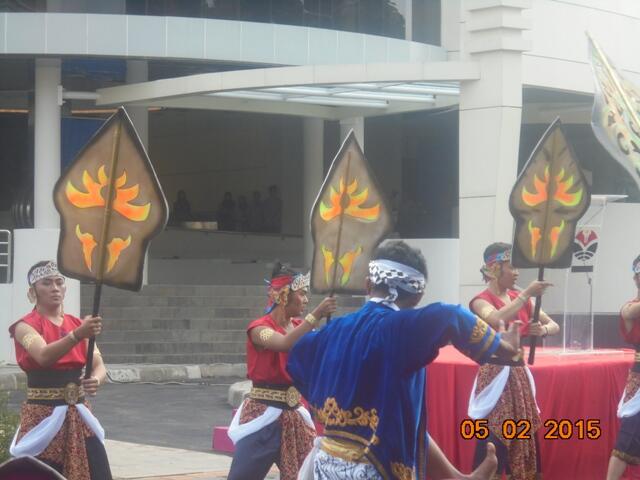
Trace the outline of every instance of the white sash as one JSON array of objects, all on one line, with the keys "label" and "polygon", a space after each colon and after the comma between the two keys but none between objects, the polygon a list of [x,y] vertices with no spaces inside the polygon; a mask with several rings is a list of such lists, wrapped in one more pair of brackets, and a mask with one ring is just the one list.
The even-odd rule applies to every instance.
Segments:
[{"label": "white sash", "polygon": [[[276,421],[282,413],[283,410],[269,405],[263,414],[248,422],[243,424],[239,423],[243,408],[245,403],[243,402],[233,418],[227,433],[234,445],[243,438],[258,431]],[[308,426],[315,429],[311,416],[307,409],[301,405],[296,410]]]},{"label": "white sash", "polygon": [[[487,418],[495,406],[503,392],[509,378],[510,370],[510,366],[504,366],[495,378],[477,395],[476,394],[478,375],[476,375],[472,389],[469,402],[468,413],[469,418],[476,419]],[[540,412],[536,398],[536,388],[534,379],[528,367],[524,366],[530,385],[538,413]]]},{"label": "white sash", "polygon": [[[32,456],[37,456],[45,450],[62,427],[64,423],[69,406],[67,405],[61,405],[54,408],[51,414],[23,436],[18,443],[16,440],[21,427],[19,426],[14,436],[10,449],[10,453],[13,457]],[[104,444],[105,434],[103,428],[97,419],[85,405],[81,404],[75,405],[81,417],[86,424],[94,433],[99,440]]]},{"label": "white sash", "polygon": [[629,417],[634,415],[640,411],[640,388],[626,403],[624,400],[626,393],[626,386],[624,390],[618,406],[617,413],[618,418],[622,418]]}]

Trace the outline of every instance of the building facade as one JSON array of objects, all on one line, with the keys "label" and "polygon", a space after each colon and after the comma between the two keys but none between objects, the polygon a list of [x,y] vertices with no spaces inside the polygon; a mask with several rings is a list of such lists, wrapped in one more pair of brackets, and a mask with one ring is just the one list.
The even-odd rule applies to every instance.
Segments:
[{"label": "building facade", "polygon": [[[585,30],[591,34],[630,80],[640,83],[640,61],[632,48],[640,23],[640,5],[633,0],[613,2],[602,0],[330,0],[58,1],[37,0],[0,2],[0,167],[0,228],[11,232],[13,265],[0,288],[0,329],[27,311],[24,275],[33,262],[56,255],[59,221],[50,196],[61,169],[113,108],[124,104],[148,150],[171,205],[182,189],[190,202],[193,220],[205,222],[219,218],[225,192],[231,193],[236,208],[257,191],[266,199],[270,186],[275,186],[282,201],[281,222],[274,231],[245,225],[237,214],[232,232],[206,234],[172,226],[154,242],[149,261],[150,283],[243,283],[261,278],[266,262],[278,256],[301,266],[311,263],[307,218],[329,162],[347,133],[353,128],[392,205],[396,221],[395,236],[408,239],[424,251],[432,271],[428,299],[465,303],[482,286],[478,269],[487,243],[511,240],[513,227],[507,200],[518,171],[547,125],[560,116],[597,194],[625,194],[629,203],[609,207],[610,224],[602,233],[602,265],[627,265],[635,255],[633,235],[621,235],[640,198],[637,189],[593,137],[589,125],[594,86],[589,63]],[[634,291],[607,287],[616,269],[599,271],[597,311],[610,313]],[[80,286],[71,281],[66,310],[79,311]],[[551,303],[560,312],[562,294]]]}]

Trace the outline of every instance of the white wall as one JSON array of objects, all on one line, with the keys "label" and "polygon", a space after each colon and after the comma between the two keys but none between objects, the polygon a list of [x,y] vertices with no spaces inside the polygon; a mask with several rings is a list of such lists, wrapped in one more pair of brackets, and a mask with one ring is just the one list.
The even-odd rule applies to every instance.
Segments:
[{"label": "white wall", "polygon": [[[10,306],[12,318],[17,320],[30,311],[34,307],[27,300],[27,271],[35,263],[42,260],[55,260],[57,256],[59,229],[15,229],[14,234],[14,255],[13,282],[14,286]],[[64,303],[65,312],[76,316],[80,315],[80,281],[68,279],[66,283],[67,291]]]},{"label": "white wall", "polygon": [[455,304],[459,303],[459,291],[458,287],[459,281],[459,239],[403,239],[409,245],[420,250],[424,256],[426,260],[428,272],[428,280],[425,294],[420,305],[426,305],[437,301],[442,302]]},{"label": "white wall", "polygon": [[8,328],[13,322],[11,314],[11,306],[12,284],[0,284],[0,363],[5,362],[15,363],[15,357],[13,343],[9,336]]},{"label": "white wall", "polygon": [[640,60],[635,47],[640,39],[640,3],[636,0],[532,0],[532,8],[524,14],[530,18],[532,29],[527,35],[532,40],[532,50],[523,54],[523,80],[525,84],[551,88],[593,93],[593,80],[588,58],[588,47],[586,34],[587,30],[600,46],[609,56],[618,68],[624,70],[630,80],[640,83]]},{"label": "white wall", "polygon": [[[640,223],[634,220],[640,218],[640,204],[622,203],[612,203],[607,206],[602,227],[599,233],[599,241],[593,281],[593,309],[596,314],[616,314],[623,303],[635,297],[636,291],[632,277],[631,265],[633,260],[640,252]],[[546,269],[544,278],[555,285],[543,297],[543,309],[551,313],[562,313],[565,309],[565,292],[568,299],[568,310],[574,312],[587,312],[589,300],[585,274],[573,274],[568,286],[571,290],[566,293],[566,270],[554,270]],[[537,276],[537,270],[529,269],[520,271],[519,286],[524,287]]]}]

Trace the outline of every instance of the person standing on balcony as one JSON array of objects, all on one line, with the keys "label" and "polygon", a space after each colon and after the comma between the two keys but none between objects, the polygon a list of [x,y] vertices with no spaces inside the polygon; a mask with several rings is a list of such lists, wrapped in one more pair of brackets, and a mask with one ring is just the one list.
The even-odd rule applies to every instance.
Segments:
[{"label": "person standing on balcony", "polygon": [[269,285],[269,301],[265,316],[251,322],[247,329],[247,376],[253,383],[252,389],[232,420],[228,434],[236,446],[228,480],[264,479],[274,463],[279,467],[281,480],[295,480],[302,463],[312,447],[315,436],[315,429],[309,413],[301,404],[301,396],[292,384],[291,378],[285,369],[289,351],[298,340],[317,326],[320,319],[332,314],[336,309],[336,298],[326,298],[310,313],[301,319],[308,302],[309,274],[303,275],[276,262]]},{"label": "person standing on balcony", "polygon": [[640,254],[632,263],[633,278],[637,291],[636,297],[623,305],[620,315],[620,331],[624,340],[634,346],[636,351],[634,363],[629,373],[624,391],[617,410],[617,415],[621,420],[616,443],[611,455],[608,467],[607,480],[617,480],[621,478],[628,465],[640,465]]},{"label": "person standing on balcony", "polygon": [[282,229],[282,213],[283,203],[280,197],[279,190],[275,184],[268,187],[268,196],[264,202],[263,206],[265,221],[265,231],[271,233],[281,233]]},{"label": "person standing on balcony", "polygon": [[[504,473],[512,480],[528,480],[540,476],[540,458],[536,432],[541,425],[538,407],[535,398],[535,386],[533,378],[523,359],[505,359],[492,358],[480,368],[474,384],[468,412],[471,419],[487,419],[490,433],[488,438],[477,442],[474,465],[478,465],[484,457],[488,442],[495,443],[498,459],[497,475]],[[500,331],[519,320],[521,337],[530,336],[545,337],[559,333],[559,326],[544,312],[540,311],[539,322],[531,323],[534,308],[530,299],[543,294],[551,284],[543,281],[534,281],[523,291],[514,289],[519,273],[511,264],[511,244],[497,242],[488,246],[484,253],[484,264],[481,270],[484,281],[488,283],[488,288],[474,297],[470,303],[471,310],[495,329]],[[509,419],[525,420],[530,428],[530,439],[504,439],[502,423]]]},{"label": "person standing on balcony", "polygon": [[87,339],[100,334],[102,326],[101,318],[88,316],[82,320],[63,312],[63,302],[66,290],[65,279],[58,270],[56,263],[49,261],[41,261],[32,266],[28,272],[28,297],[35,307],[31,312],[10,326],[9,332],[15,343],[17,363],[27,376],[27,399],[21,410],[21,422],[10,448],[12,456],[33,456],[51,466],[70,480],[111,480],[111,473],[104,445],[104,431],[98,420],[92,414],[85,396],[95,396],[98,389],[106,378],[106,369],[97,346],[94,353],[92,376],[87,379],[83,378],[82,371],[87,359]]}]

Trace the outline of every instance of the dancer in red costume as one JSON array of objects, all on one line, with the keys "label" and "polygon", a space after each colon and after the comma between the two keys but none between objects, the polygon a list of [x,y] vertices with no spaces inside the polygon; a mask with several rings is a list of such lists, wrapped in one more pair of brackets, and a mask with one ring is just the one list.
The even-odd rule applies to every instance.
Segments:
[{"label": "dancer in red costume", "polygon": [[66,290],[65,279],[59,272],[54,262],[43,261],[34,265],[28,272],[29,297],[35,304],[35,309],[9,327],[9,331],[15,342],[17,362],[27,375],[27,401],[23,404],[21,412],[21,423],[10,449],[12,456],[34,456],[60,472],[69,480],[108,480],[112,479],[104,445],[104,430],[89,409],[84,395],[94,396],[106,377],[106,369],[98,349],[94,353],[92,377],[83,379],[82,370],[87,358],[87,339],[101,333],[101,318],[87,316],[82,320],[63,312],[63,302]]},{"label": "dancer in red costume", "polygon": [[275,267],[269,285],[269,303],[264,316],[250,323],[247,329],[247,376],[254,383],[249,396],[238,410],[229,429],[229,435],[236,446],[228,480],[263,479],[273,464],[277,464],[282,480],[296,480],[299,469],[313,445],[315,430],[309,413],[300,403],[301,398],[286,370],[288,351],[303,335],[316,327],[321,318],[332,314],[336,308],[336,298],[325,298],[312,312],[301,318],[308,302],[309,274],[303,275],[278,263]]}]

